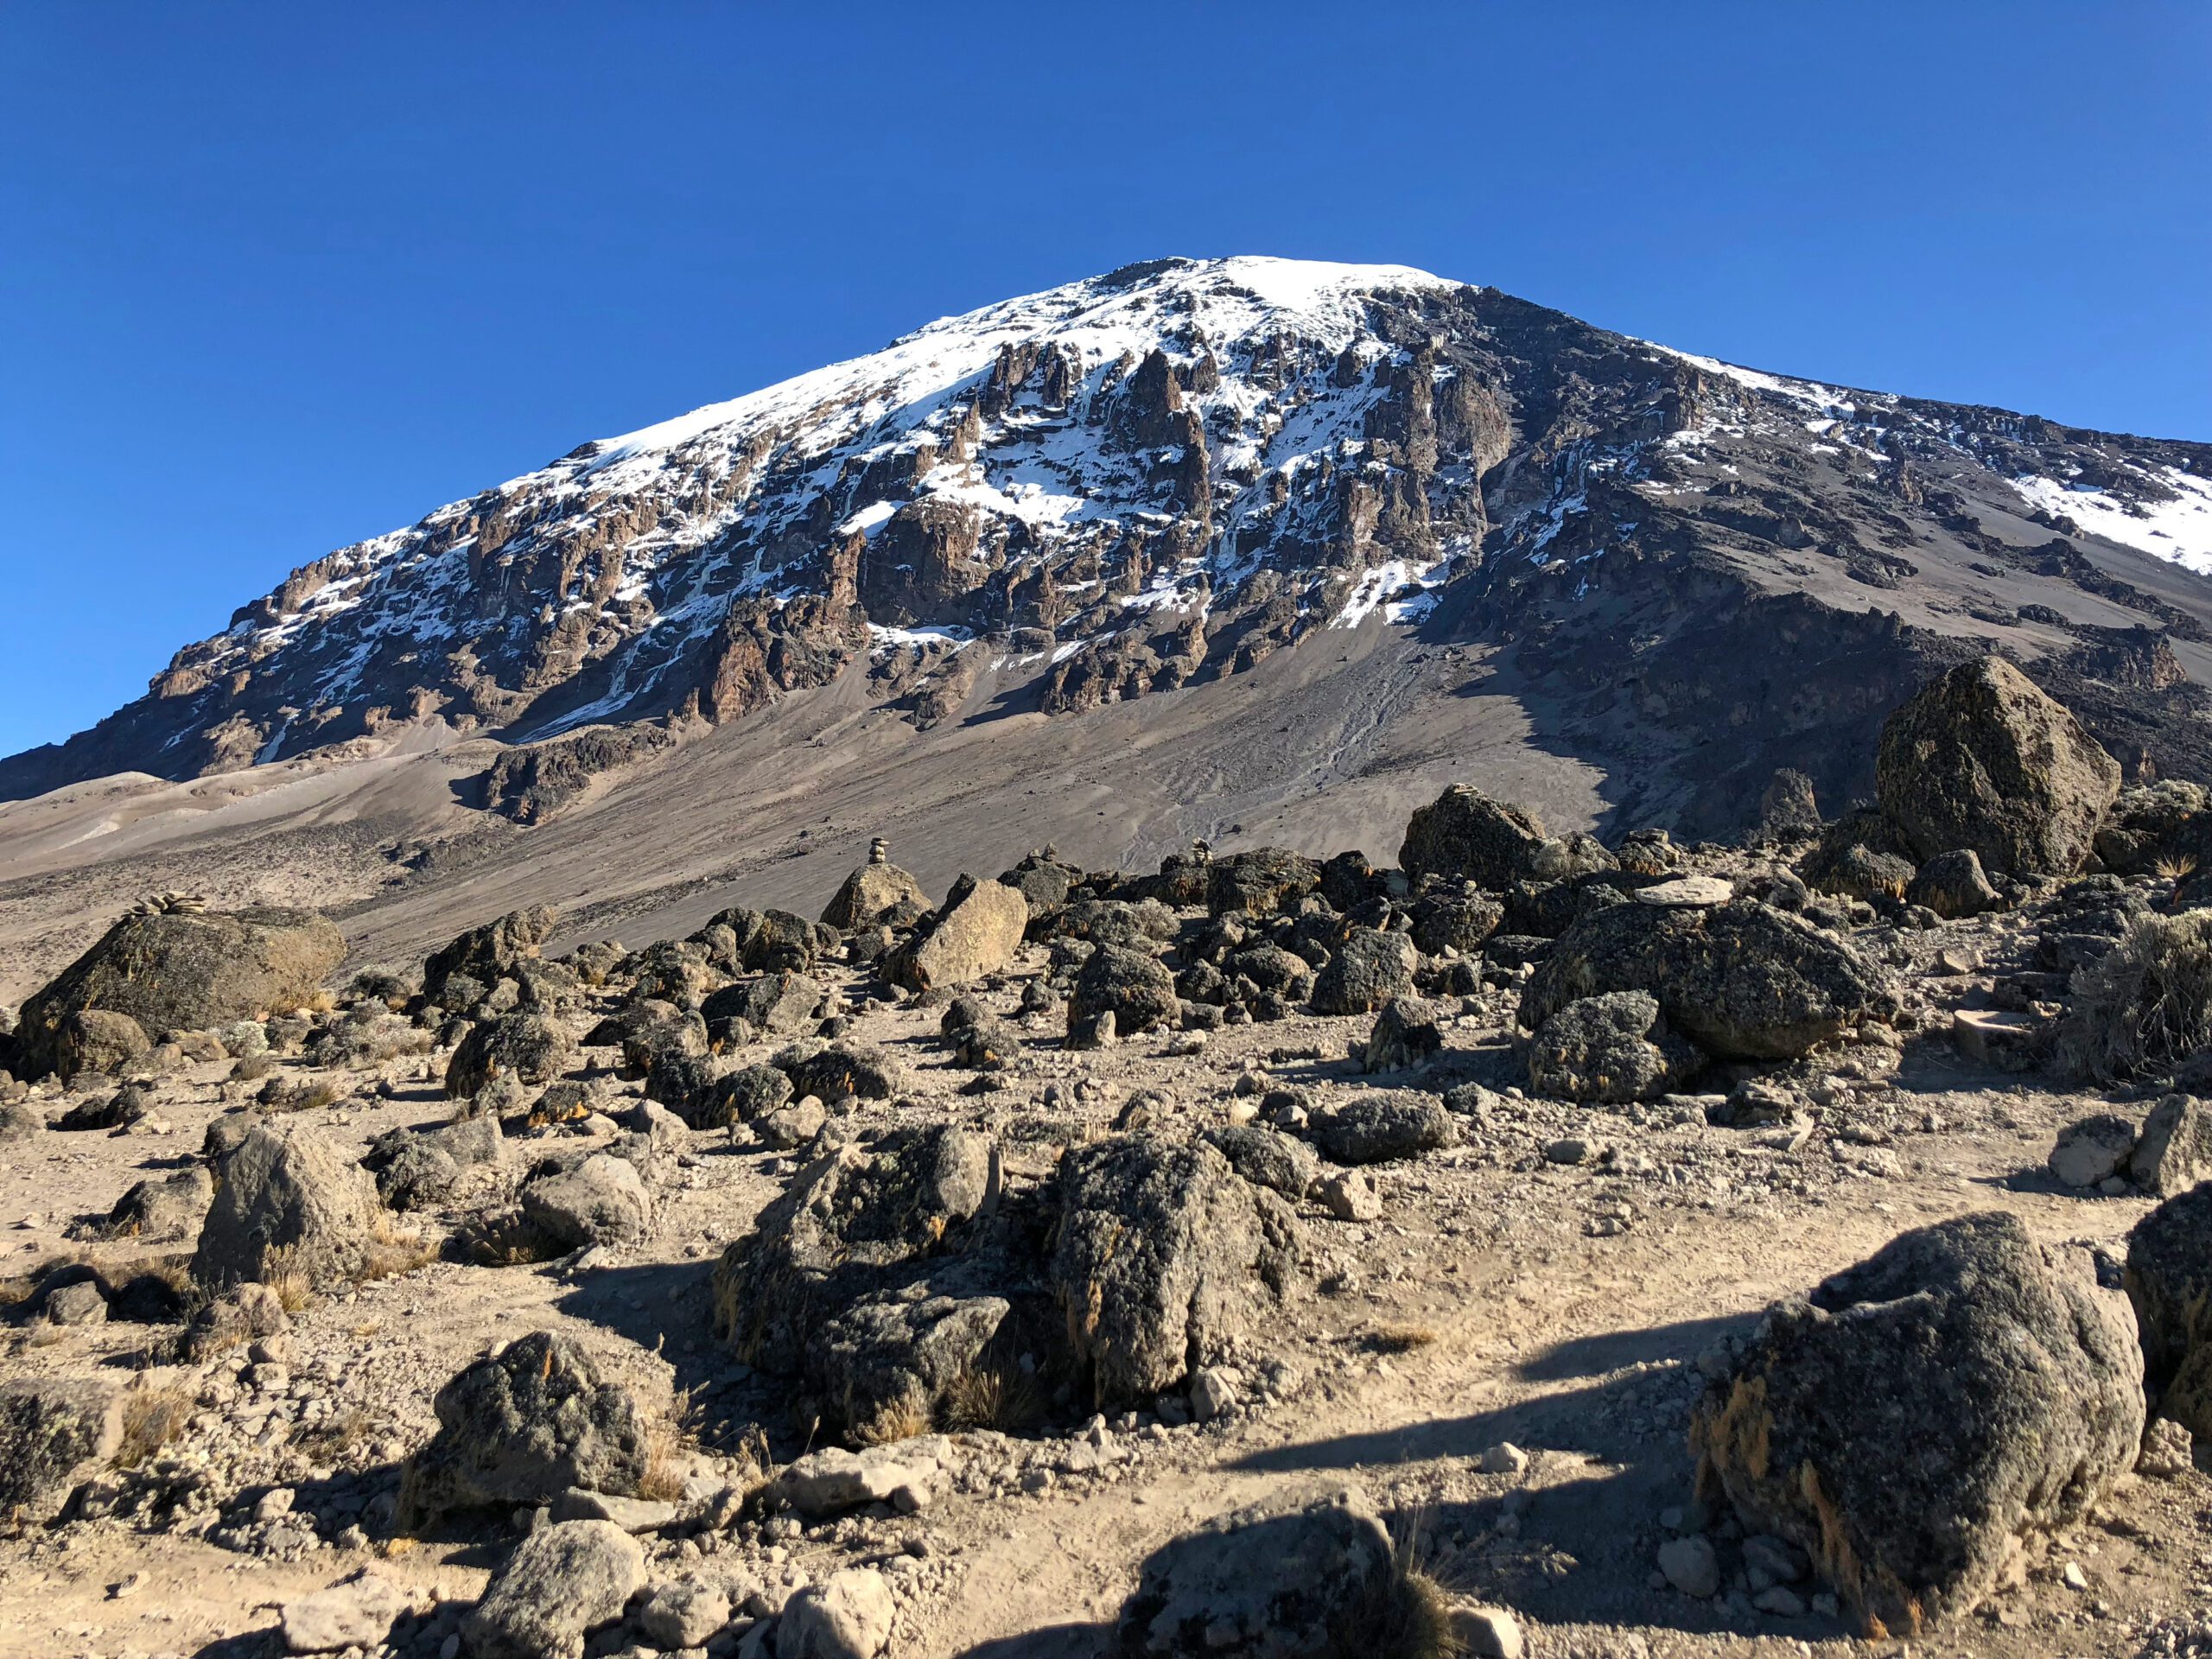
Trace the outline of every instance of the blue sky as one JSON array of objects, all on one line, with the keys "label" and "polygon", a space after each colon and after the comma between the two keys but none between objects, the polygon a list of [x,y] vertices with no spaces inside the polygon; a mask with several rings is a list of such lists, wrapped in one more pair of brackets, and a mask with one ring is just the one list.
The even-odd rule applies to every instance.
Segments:
[{"label": "blue sky", "polygon": [[2212,10],[2197,5],[123,5],[0,8],[0,753],[67,734],[140,692],[169,655],[305,562],[575,447],[878,345],[925,321],[1149,256],[1243,252],[1408,264],[1503,288],[1613,327],[1766,368],[2039,412],[2071,423],[2212,440]]}]

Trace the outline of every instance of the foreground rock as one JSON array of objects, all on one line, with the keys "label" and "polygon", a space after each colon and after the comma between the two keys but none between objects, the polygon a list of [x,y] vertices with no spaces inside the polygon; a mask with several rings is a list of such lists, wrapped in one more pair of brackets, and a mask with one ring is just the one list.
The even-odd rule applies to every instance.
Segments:
[{"label": "foreground rock", "polygon": [[1387,1654],[1378,1639],[1389,1624],[1389,1602],[1396,1583],[1391,1537],[1364,1494],[1354,1487],[1324,1488],[1307,1483],[1216,1519],[1162,1548],[1145,1562],[1138,1586],[1121,1610],[1114,1637],[1116,1659],[1152,1659],[1155,1656],[1251,1656],[1253,1659],[1329,1659],[1356,1653]]},{"label": "foreground rock", "polygon": [[73,1018],[94,1011],[127,1017],[151,1039],[169,1032],[200,1030],[297,1007],[307,1001],[345,955],[344,938],[334,924],[313,911],[261,907],[231,912],[172,910],[126,916],[73,963],[25,1003],[20,1011],[16,1046],[24,1076],[35,1078],[56,1071],[70,1075],[84,1063],[67,1039]]},{"label": "foreground rock", "polygon": [[568,1337],[540,1331],[525,1336],[462,1371],[438,1391],[434,1406],[440,1425],[437,1434],[409,1459],[403,1472],[401,1513],[413,1525],[456,1510],[543,1505],[571,1487],[626,1497],[639,1495],[651,1459],[647,1425],[629,1390],[603,1380],[587,1354]]},{"label": "foreground rock", "polygon": [[380,1208],[370,1175],[315,1132],[297,1122],[281,1122],[254,1128],[220,1166],[216,1195],[201,1229],[190,1272],[202,1289],[219,1293],[245,1281],[270,1282],[290,1274],[317,1292],[338,1289],[359,1275],[379,1229]]},{"label": "foreground rock", "polygon": [[821,1584],[806,1587],[790,1599],[776,1632],[776,1659],[874,1659],[888,1647],[895,1611],[889,1586],[880,1573],[865,1567],[836,1572]]},{"label": "foreground rock", "polygon": [[1574,1001],[1624,990],[1648,992],[1670,1026],[1713,1055],[1742,1058],[1789,1058],[1843,1034],[1886,1007],[1891,988],[1885,969],[1854,948],[1798,918],[1753,900],[1710,907],[1665,908],[1622,902],[1586,914],[1561,937],[1522,995],[1521,1023],[1535,1030]]},{"label": "foreground rock", "polygon": [[2200,1440],[2212,1440],[2212,1185],[2200,1185],[2164,1203],[2138,1223],[2129,1235],[2125,1279],[2128,1297],[2135,1311],[2145,1360],[2146,1382],[2160,1414],[2177,1421]]},{"label": "foreground rock", "polygon": [[584,1652],[586,1636],[620,1618],[630,1597],[645,1584],[644,1551],[635,1540],[610,1521],[584,1520],[548,1524],[527,1535],[490,1583],[463,1628],[463,1643],[472,1659],[575,1659]]},{"label": "foreground rock", "polygon": [[1080,1361],[1090,1372],[1096,1406],[1135,1405],[1182,1382],[1194,1368],[1223,1362],[1262,1331],[1274,1300],[1287,1292],[1297,1271],[1300,1231],[1295,1216],[1276,1194],[1249,1185],[1215,1148],[1128,1135],[1074,1148],[1061,1161],[1059,1233],[1050,1271]]},{"label": "foreground rock", "polygon": [[2004,659],[1989,656],[1952,670],[1896,711],[1883,728],[1875,766],[1881,810],[1923,861],[1960,849],[1970,851],[1991,871],[2018,875],[2069,874],[2080,868],[2120,786],[2120,768],[2069,712]]},{"label": "foreground rock", "polygon": [[1990,1211],[1908,1233],[1802,1298],[1771,1307],[1733,1370],[1710,1388],[1692,1421],[1701,1490],[1732,1501],[1748,1531],[1775,1534],[1804,1549],[1873,1632],[1910,1633],[1971,1611],[1997,1584],[2021,1537],[2075,1522],[2133,1466],[2143,1429],[2142,1357],[2124,1306],[2094,1287],[2086,1262],[2056,1262],[2013,1217]]},{"label": "foreground rock", "polygon": [[1546,1019],[1535,1033],[1529,1056],[1530,1086],[1539,1096],[1613,1104],[1652,1099],[1675,1087],[1696,1071],[1699,1056],[1666,1027],[1657,1001],[1646,991],[1617,991],[1569,1002]]}]

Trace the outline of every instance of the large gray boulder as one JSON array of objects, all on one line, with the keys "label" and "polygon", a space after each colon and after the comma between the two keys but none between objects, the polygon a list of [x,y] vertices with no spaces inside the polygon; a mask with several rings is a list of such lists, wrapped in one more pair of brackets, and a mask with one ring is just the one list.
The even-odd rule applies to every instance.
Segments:
[{"label": "large gray boulder", "polygon": [[121,1392],[110,1383],[87,1380],[27,1379],[0,1383],[0,1517],[22,1516],[39,1522],[52,1518],[80,1478],[114,1453],[121,1436]]},{"label": "large gray boulder", "polygon": [[[1494,799],[1471,785],[1453,785],[1429,805],[1416,810],[1409,819],[1400,852],[1399,864],[1408,877],[1442,876],[1476,883],[1481,887],[1498,892],[1516,882],[1540,878],[1556,879],[1573,873],[1542,851],[1551,839],[1541,817],[1528,809]],[[1611,868],[1611,861],[1596,861],[1593,857],[1587,868]]]},{"label": "large gray boulder", "polygon": [[23,1077],[37,1078],[56,1070],[69,1075],[79,1064],[67,1039],[73,1017],[96,1011],[126,1016],[152,1038],[174,1030],[204,1030],[298,1007],[309,999],[346,953],[343,938],[335,925],[315,911],[257,907],[234,912],[165,911],[125,916],[78,960],[24,1003],[17,1016],[16,1050]]},{"label": "large gray boulder", "polygon": [[1180,1006],[1174,976],[1164,963],[1145,950],[1103,944],[1094,950],[1078,972],[1069,1002],[1068,1025],[1071,1034],[1079,1039],[1094,1029],[1101,1014],[1112,1013],[1116,1033],[1122,1036],[1174,1025],[1179,1018]]},{"label": "large gray boulder", "polygon": [[915,991],[970,982],[1007,967],[1020,949],[1029,918],[1027,901],[1019,891],[995,880],[976,881],[963,876],[926,931],[897,952],[887,962],[887,975],[893,982]]},{"label": "large gray boulder", "polygon": [[2199,1440],[2212,1440],[2212,1183],[2169,1198],[2138,1222],[2129,1236],[2124,1283],[2135,1313],[2145,1363],[2145,1376],[2159,1414],[2178,1422]]},{"label": "large gray boulder", "polygon": [[592,1154],[569,1167],[558,1167],[534,1177],[520,1190],[519,1199],[524,1218],[537,1233],[556,1249],[569,1250],[593,1245],[630,1245],[642,1241],[651,1231],[653,1211],[651,1193],[635,1160],[608,1152]]},{"label": "large gray boulder", "polygon": [[1567,1003],[1543,1020],[1530,1042],[1528,1059],[1531,1090],[1545,1097],[1613,1104],[1652,1099],[1671,1089],[1695,1071],[1701,1056],[1667,1029],[1656,999],[1643,990],[1612,992]]},{"label": "large gray boulder", "polygon": [[628,1389],[604,1380],[587,1353],[568,1336],[537,1331],[464,1369],[439,1390],[433,1403],[440,1430],[408,1459],[402,1474],[401,1511],[411,1525],[458,1510],[543,1505],[571,1487],[626,1497],[639,1496],[650,1465],[649,1425]]},{"label": "large gray boulder", "polygon": [[[951,1271],[947,1259],[969,1224],[995,1205],[999,1186],[998,1151],[990,1136],[949,1125],[890,1130],[869,1145],[845,1144],[817,1159],[762,1211],[753,1233],[730,1245],[713,1275],[718,1327],[742,1359],[773,1374],[799,1377],[818,1394],[837,1427],[876,1439],[892,1422],[924,1421],[935,1413],[959,1375],[995,1334],[1007,1304]],[[929,1275],[941,1268],[950,1274],[942,1289]]]},{"label": "large gray boulder", "polygon": [[871,1567],[851,1567],[833,1573],[821,1583],[806,1586],[788,1601],[776,1632],[776,1659],[874,1659],[888,1647],[896,1611],[889,1586],[880,1573]]},{"label": "large gray boulder", "polygon": [[278,1274],[296,1274],[318,1293],[339,1289],[358,1277],[376,1231],[380,1206],[369,1173],[327,1140],[302,1123],[279,1121],[254,1128],[217,1169],[217,1192],[201,1229],[190,1270],[195,1282],[212,1294],[246,1281],[268,1283]]},{"label": "large gray boulder", "polygon": [[1855,948],[1796,917],[1754,901],[1741,899],[1719,906],[1674,908],[1623,902],[1587,913],[1564,933],[1523,991],[1521,1024],[1536,1030],[1572,1001],[1613,992],[1643,990],[1653,996],[1669,1026],[1713,1055],[1743,1058],[1794,1058],[1887,1008],[1891,990],[1885,970]]},{"label": "large gray boulder", "polygon": [[456,1046],[447,1070],[443,1088],[449,1097],[472,1098],[496,1077],[511,1076],[524,1085],[541,1085],[556,1080],[575,1064],[577,1046],[564,1025],[540,1014],[518,1012],[473,1026]]},{"label": "large gray boulder", "polygon": [[855,869],[826,906],[820,918],[823,923],[842,932],[885,925],[898,926],[910,924],[929,909],[929,902],[917,880],[911,874],[888,862],[873,861]]},{"label": "large gray boulder", "polygon": [[1990,871],[2017,875],[2069,874],[2081,868],[2120,787],[2120,767],[2068,710],[2002,658],[1986,657],[1951,670],[1897,710],[1883,728],[1876,760],[1878,799],[1883,811],[1922,861],[1959,849],[1972,850]]},{"label": "large gray boulder", "polygon": [[1438,1095],[1414,1090],[1370,1090],[1313,1114],[1310,1132],[1324,1154],[1340,1165],[1357,1166],[1402,1160],[1456,1144],[1456,1123]]},{"label": "large gray boulder", "polygon": [[1177,1144],[1145,1136],[1121,1136],[1073,1148],[1063,1157],[1059,1173],[1060,1218],[1050,1272],[1079,1360],[1090,1371],[1097,1408],[1133,1406],[1182,1382],[1194,1368],[1217,1363],[1262,1332],[1297,1274],[1301,1236],[1295,1216],[1279,1196],[1246,1183],[1223,1154],[1209,1145]]},{"label": "large gray boulder", "polygon": [[1732,1502],[1747,1531],[1776,1535],[1803,1548],[1873,1632],[1908,1635],[1971,1611],[1995,1586],[2022,1536],[2075,1522],[2133,1466],[2145,1423],[2141,1355],[2124,1301],[2095,1286],[2093,1265],[2078,1251],[2062,1261],[2037,1243],[2017,1217],[1986,1211],[1904,1234],[1866,1262],[1770,1310],[1731,1372],[1713,1382],[1692,1418],[1701,1491]]},{"label": "large gray boulder", "polygon": [[546,1525],[528,1535],[492,1580],[461,1629],[463,1644],[471,1659],[581,1659],[588,1635],[620,1618],[629,1599],[646,1581],[643,1547],[613,1521],[576,1520]]},{"label": "large gray boulder", "polygon": [[1413,991],[1419,952],[1408,934],[1357,926],[1314,978],[1311,998],[1313,1012],[1324,1014],[1349,1014],[1375,1012]]},{"label": "large gray boulder", "polygon": [[1358,1487],[1296,1483],[1253,1504],[1214,1519],[1156,1551],[1143,1565],[1138,1586],[1122,1605],[1113,1637],[1116,1659],[1338,1659],[1355,1654],[1388,1655],[1379,1638],[1397,1579],[1391,1534]]}]

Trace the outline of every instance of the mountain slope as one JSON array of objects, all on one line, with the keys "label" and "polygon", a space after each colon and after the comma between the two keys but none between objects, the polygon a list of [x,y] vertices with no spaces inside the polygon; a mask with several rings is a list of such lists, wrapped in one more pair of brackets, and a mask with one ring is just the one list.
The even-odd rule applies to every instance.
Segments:
[{"label": "mountain slope", "polygon": [[1510,296],[1403,269],[1245,259],[1153,262],[930,325],[880,352],[609,441],[302,568],[213,639],[185,647],[142,698],[79,737],[0,763],[0,798],[128,770],[180,779],[310,753],[331,760],[493,736],[474,798],[527,823],[572,806],[601,774],[634,769],[784,699],[855,677],[861,697],[921,727],[1033,709],[1061,717],[1148,694],[1218,683],[1337,631],[1382,627],[1408,652],[1452,643],[1484,646],[1479,674],[1552,700],[1550,743],[1611,761],[1617,795],[1701,830],[1745,823],[1776,766],[1798,765],[1831,793],[1859,786],[1863,733],[1935,665],[1993,644],[2022,657],[2138,770],[2201,770],[2203,681],[2212,680],[2212,448],[2068,429],[2030,416],[1837,389],[1737,368],[1601,331]]}]

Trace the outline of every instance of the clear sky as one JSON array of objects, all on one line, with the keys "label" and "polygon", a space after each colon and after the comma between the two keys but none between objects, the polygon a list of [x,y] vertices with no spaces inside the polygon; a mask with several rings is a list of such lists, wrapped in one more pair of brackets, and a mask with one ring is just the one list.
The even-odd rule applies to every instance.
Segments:
[{"label": "clear sky", "polygon": [[139,693],[176,645],[212,632],[297,564],[607,435],[867,349],[934,317],[1160,254],[1259,253],[1411,264],[1508,290],[1679,347],[1844,383],[2013,407],[2082,424],[2212,440],[2212,8],[2199,4],[0,4],[0,751],[63,736]]}]

